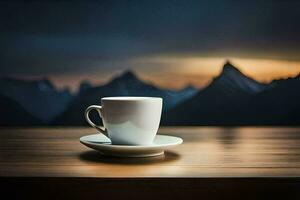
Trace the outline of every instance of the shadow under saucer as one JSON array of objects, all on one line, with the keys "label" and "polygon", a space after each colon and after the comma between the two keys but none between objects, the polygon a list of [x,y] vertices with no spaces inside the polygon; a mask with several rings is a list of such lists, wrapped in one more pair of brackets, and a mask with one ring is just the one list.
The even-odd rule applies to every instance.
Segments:
[{"label": "shadow under saucer", "polygon": [[104,155],[97,151],[93,150],[88,150],[90,151],[86,151],[79,154],[79,158],[82,160],[86,161],[102,163],[117,164],[131,165],[138,164],[151,164],[165,162],[169,162],[177,160],[180,158],[180,155],[174,152],[170,151],[165,151],[164,154],[157,156],[147,157],[143,157],[135,158],[131,157],[127,158],[123,157],[116,157],[108,156]]}]

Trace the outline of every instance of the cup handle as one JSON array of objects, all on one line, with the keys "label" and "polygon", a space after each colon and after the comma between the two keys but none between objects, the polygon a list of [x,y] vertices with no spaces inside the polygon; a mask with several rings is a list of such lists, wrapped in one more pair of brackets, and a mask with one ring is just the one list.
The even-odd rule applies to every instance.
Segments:
[{"label": "cup handle", "polygon": [[99,126],[95,124],[90,120],[89,116],[89,112],[94,109],[98,111],[99,116],[102,118],[102,106],[94,105],[92,105],[88,107],[85,111],[85,118],[88,123],[93,127],[97,129],[97,130],[103,134],[108,137],[107,131]]}]

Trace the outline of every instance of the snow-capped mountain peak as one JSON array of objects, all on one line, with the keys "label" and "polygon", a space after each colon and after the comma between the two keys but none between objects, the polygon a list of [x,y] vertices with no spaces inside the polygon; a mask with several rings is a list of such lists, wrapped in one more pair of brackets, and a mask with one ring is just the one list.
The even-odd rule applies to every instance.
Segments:
[{"label": "snow-capped mountain peak", "polygon": [[233,65],[228,61],[224,64],[221,74],[217,77],[214,80],[212,84],[220,84],[225,88],[227,87],[231,89],[240,89],[248,93],[256,93],[261,91],[265,89],[266,85],[258,82],[242,73],[238,68]]}]

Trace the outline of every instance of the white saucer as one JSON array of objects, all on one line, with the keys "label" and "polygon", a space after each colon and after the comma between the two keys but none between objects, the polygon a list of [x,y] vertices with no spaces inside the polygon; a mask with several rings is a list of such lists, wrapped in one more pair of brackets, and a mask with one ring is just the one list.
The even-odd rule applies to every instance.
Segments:
[{"label": "white saucer", "polygon": [[156,135],[156,136],[152,145],[144,146],[139,146],[119,145],[115,145],[111,144],[111,140],[102,134],[92,134],[94,135],[90,135],[84,136],[80,138],[80,142],[86,146],[99,151],[101,153],[105,155],[121,157],[143,157],[156,156],[164,154],[164,150],[168,149],[174,146],[181,144],[183,141],[181,138],[172,136],[162,135]]}]

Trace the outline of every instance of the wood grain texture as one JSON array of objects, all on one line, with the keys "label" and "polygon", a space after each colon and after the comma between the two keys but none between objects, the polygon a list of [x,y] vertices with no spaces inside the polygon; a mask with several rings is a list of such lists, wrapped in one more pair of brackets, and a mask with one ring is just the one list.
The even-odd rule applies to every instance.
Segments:
[{"label": "wood grain texture", "polygon": [[192,177],[196,178],[213,177],[300,177],[300,128],[221,128],[199,127],[184,127],[170,128],[166,127],[159,130],[160,134],[175,135],[183,138],[184,143],[167,152],[163,156],[148,158],[117,158],[101,156],[99,153],[84,146],[79,141],[79,137],[89,134],[94,134],[95,130],[88,128],[0,128],[0,177],[87,177],[110,178],[139,178],[154,177],[187,178]]}]

